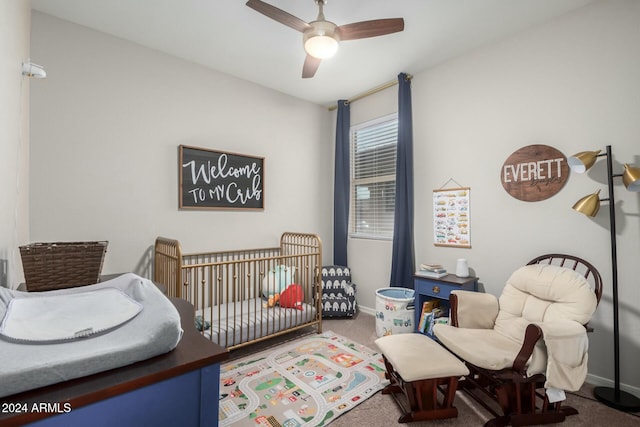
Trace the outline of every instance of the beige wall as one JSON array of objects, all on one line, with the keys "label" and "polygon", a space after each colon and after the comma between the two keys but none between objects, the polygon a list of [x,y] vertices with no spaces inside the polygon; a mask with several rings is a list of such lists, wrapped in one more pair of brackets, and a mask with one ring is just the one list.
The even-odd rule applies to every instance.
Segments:
[{"label": "beige wall", "polygon": [[[600,188],[606,193],[606,164],[601,160],[585,175],[573,174],[561,192],[542,202],[523,202],[509,196],[501,186],[500,169],[510,154],[521,147],[532,144],[545,144],[555,147],[567,156],[583,150],[593,150],[612,145],[615,164],[620,172],[625,161],[640,166],[640,29],[640,2],[632,0],[615,0],[596,3],[542,26],[473,52],[414,76],[412,87],[414,129],[415,205],[415,234],[416,262],[441,263],[454,272],[456,258],[466,258],[487,292],[498,294],[512,271],[541,253],[562,252],[578,255],[592,262],[602,274],[605,284],[603,299],[592,322],[596,332],[590,335],[590,381],[598,383],[613,377],[612,305],[609,220],[606,202],[595,219],[590,219],[571,210],[572,203]],[[636,369],[635,357],[640,351],[640,287],[637,264],[640,254],[640,195],[626,191],[617,178],[615,187],[618,239],[622,382],[633,387],[632,391],[640,395],[640,370]],[[432,190],[443,186],[450,178],[471,189],[472,249],[434,247],[433,242]],[[375,290],[389,285],[391,241],[349,241],[349,261],[358,287],[358,301],[365,308],[375,309]],[[389,111],[382,111],[378,99],[367,98],[352,104],[352,122],[395,111],[397,89],[388,89],[392,96],[385,95]]]},{"label": "beige wall", "polygon": [[[149,251],[157,235],[178,238],[187,252],[277,245],[282,231],[317,232],[330,249],[331,245],[331,208],[321,196],[330,192],[332,147],[328,112],[324,108],[50,16],[33,12],[32,51],[47,68],[48,77],[45,84],[32,88],[31,226],[33,239],[40,241],[78,240],[106,240],[110,242],[103,272],[108,273],[131,271],[146,274],[149,264]],[[178,148],[180,144],[265,157],[265,211],[178,211]]]},{"label": "beige wall", "polygon": [[29,151],[29,79],[21,74],[21,63],[29,59],[30,1],[2,1],[0,5],[0,161],[0,185],[2,189],[0,205],[0,286],[16,287],[23,279],[18,246],[28,242],[29,235],[28,220],[29,211],[28,204],[29,177],[28,173]]}]

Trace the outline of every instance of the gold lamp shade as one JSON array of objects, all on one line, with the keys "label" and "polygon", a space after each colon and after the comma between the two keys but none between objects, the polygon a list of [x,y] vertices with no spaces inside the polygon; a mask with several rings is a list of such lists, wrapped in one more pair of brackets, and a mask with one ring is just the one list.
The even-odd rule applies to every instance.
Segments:
[{"label": "gold lamp shade", "polygon": [[600,199],[599,195],[600,191],[599,189],[596,193],[586,196],[577,201],[572,208],[578,212],[591,217],[595,217],[599,211],[600,205]]},{"label": "gold lamp shade", "polygon": [[572,171],[579,173],[583,173],[591,167],[592,167],[596,160],[601,150],[594,151],[586,151],[578,153],[568,158],[567,162]]},{"label": "gold lamp shade", "polygon": [[624,164],[625,170],[622,176],[623,183],[628,190],[634,192],[640,192],[640,168],[631,167],[627,164]]}]

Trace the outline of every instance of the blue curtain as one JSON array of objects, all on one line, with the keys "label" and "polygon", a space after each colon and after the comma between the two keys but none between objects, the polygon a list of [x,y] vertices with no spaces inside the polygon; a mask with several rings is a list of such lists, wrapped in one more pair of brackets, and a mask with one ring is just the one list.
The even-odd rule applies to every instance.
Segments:
[{"label": "blue curtain", "polygon": [[348,101],[341,99],[338,103],[336,131],[335,154],[334,191],[334,265],[348,266],[347,261],[347,247],[349,212],[350,180],[349,139],[350,125],[350,105]]},{"label": "blue curtain", "polygon": [[414,201],[413,164],[413,142],[411,88],[411,81],[405,73],[400,73],[398,77],[399,86],[397,160],[396,165],[395,205],[392,262],[390,285],[400,287],[413,288],[414,260]]}]

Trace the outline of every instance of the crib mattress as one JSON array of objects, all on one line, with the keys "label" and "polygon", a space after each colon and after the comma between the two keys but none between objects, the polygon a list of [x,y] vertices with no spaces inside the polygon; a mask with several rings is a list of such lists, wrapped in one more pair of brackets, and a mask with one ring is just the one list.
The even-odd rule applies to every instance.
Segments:
[{"label": "crib mattress", "polygon": [[202,309],[197,311],[195,315],[202,316],[211,326],[205,330],[203,334],[222,347],[229,347],[237,345],[311,322],[315,320],[316,309],[312,304],[303,303],[302,309],[274,307],[267,308],[263,306],[264,300],[257,298]]},{"label": "crib mattress", "polygon": [[0,397],[6,396],[60,382],[89,375],[127,365],[168,352],[176,347],[182,335],[179,314],[173,305],[152,282],[134,274],[129,273],[98,284],[75,288],[36,293],[30,293],[0,288],[0,319],[4,318],[10,301],[16,298],[36,298],[45,295],[72,295],[109,288],[118,289],[142,306],[142,310],[129,321],[102,333],[72,340],[45,342],[16,341],[0,336],[0,352],[2,359],[0,366]]}]

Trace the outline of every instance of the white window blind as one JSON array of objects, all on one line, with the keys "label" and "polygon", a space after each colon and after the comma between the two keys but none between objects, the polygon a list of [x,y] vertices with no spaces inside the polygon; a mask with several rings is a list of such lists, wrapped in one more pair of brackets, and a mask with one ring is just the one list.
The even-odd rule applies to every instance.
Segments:
[{"label": "white window blind", "polygon": [[391,238],[393,234],[395,195],[396,163],[397,132],[398,128],[397,114],[393,114],[351,128],[351,191],[350,224],[351,236],[369,238]]}]

